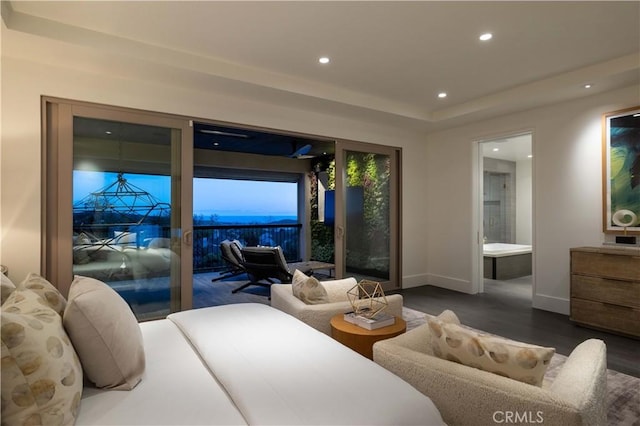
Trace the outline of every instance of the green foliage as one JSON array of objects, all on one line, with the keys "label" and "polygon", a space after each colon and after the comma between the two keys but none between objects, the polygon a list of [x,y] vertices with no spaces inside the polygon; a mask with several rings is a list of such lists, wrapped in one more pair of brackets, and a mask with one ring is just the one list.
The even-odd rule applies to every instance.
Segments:
[{"label": "green foliage", "polygon": [[[346,255],[348,266],[365,271],[374,271],[389,272],[389,252],[390,231],[389,227],[390,213],[389,196],[390,158],[384,155],[351,152],[347,154],[346,165],[346,187],[362,187],[364,196],[363,215],[361,219],[349,224]],[[313,172],[309,175],[311,183],[311,257],[316,260],[330,262],[334,262],[334,228],[319,221],[318,210],[317,177]],[[327,169],[328,181],[328,189],[334,190],[336,174],[335,161],[332,161]]]},{"label": "green foliage", "polygon": [[312,236],[311,247],[311,259],[324,262],[334,263],[334,230],[332,226],[327,226],[323,223],[316,220],[311,220],[311,232]]}]

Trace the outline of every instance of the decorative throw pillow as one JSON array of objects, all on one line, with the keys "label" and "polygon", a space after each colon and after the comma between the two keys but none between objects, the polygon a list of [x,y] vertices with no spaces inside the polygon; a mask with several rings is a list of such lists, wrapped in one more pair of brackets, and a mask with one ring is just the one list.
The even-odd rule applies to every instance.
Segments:
[{"label": "decorative throw pillow", "polygon": [[39,295],[45,304],[53,309],[61,316],[62,316],[65,309],[66,303],[65,299],[56,287],[55,287],[43,277],[35,273],[30,273],[19,285],[17,288],[30,290]]},{"label": "decorative throw pillow", "polygon": [[86,377],[98,387],[126,390],[133,389],[140,381],[145,368],[145,359],[142,335],[135,316],[125,301],[112,289],[104,283],[92,278],[76,276],[70,288],[69,299],[63,318],[64,324],[80,358]]},{"label": "decorative throw pillow", "polygon": [[542,386],[543,378],[556,349],[531,345],[495,336],[479,333],[469,328],[453,323],[444,322],[436,318],[432,318],[427,321],[432,334],[431,344],[434,355],[441,358],[538,386]]},{"label": "decorative throw pillow", "polygon": [[1,300],[0,304],[4,304],[8,297],[16,288],[16,287],[13,283],[4,273],[0,273],[0,296]]},{"label": "decorative throw pillow", "polygon": [[17,289],[2,307],[1,322],[1,337],[2,413],[2,425],[73,424],[78,413],[83,383],[82,369],[75,351],[62,325],[62,318],[50,307],[43,305],[41,297],[33,291]]},{"label": "decorative throw pillow", "polygon": [[437,316],[437,320],[438,319],[443,322],[447,323],[451,323],[460,325],[460,321],[456,314],[453,311],[449,310],[444,310],[442,313]]},{"label": "decorative throw pillow", "polygon": [[310,277],[296,269],[295,269],[292,280],[292,287],[293,295],[305,303],[310,305],[328,303],[329,301],[328,293],[322,284],[314,277]]}]

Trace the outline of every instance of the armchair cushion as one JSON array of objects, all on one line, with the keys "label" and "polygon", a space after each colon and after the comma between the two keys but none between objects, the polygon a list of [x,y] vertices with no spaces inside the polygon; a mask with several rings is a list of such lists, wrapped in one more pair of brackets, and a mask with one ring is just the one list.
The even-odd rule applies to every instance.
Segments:
[{"label": "armchair cushion", "polygon": [[295,270],[293,275],[292,284],[292,289],[293,295],[305,303],[311,305],[327,303],[329,302],[328,293],[324,287],[315,277],[306,275],[298,270]]}]

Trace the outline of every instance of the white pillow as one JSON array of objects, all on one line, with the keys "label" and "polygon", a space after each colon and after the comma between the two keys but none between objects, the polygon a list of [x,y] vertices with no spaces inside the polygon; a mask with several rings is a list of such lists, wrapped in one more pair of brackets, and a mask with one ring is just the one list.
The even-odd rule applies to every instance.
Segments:
[{"label": "white pillow", "polygon": [[169,238],[152,238],[148,244],[148,248],[170,248],[170,244],[171,242]]},{"label": "white pillow", "polygon": [[314,277],[310,277],[306,275],[298,270],[295,269],[292,280],[292,287],[293,295],[305,303],[311,305],[328,303],[329,301],[328,293],[322,284]]},{"label": "white pillow", "polygon": [[120,245],[136,245],[137,241],[137,234],[133,232],[121,231],[114,231],[114,243]]},{"label": "white pillow", "polygon": [[92,278],[76,276],[70,288],[68,301],[63,320],[65,327],[82,363],[86,377],[98,387],[125,390],[133,389],[140,381],[145,368],[145,359],[142,334],[134,314],[124,300],[112,289],[104,283]]}]

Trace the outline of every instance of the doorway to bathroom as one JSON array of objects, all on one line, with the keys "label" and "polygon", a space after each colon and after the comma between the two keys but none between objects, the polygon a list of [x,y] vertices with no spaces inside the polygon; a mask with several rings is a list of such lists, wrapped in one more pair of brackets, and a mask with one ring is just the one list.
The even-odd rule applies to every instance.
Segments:
[{"label": "doorway to bathroom", "polygon": [[532,134],[531,132],[478,141],[477,146],[478,163],[476,176],[477,220],[477,257],[473,280],[478,292],[504,292],[515,293],[531,302],[533,293],[533,251],[532,164]]}]

